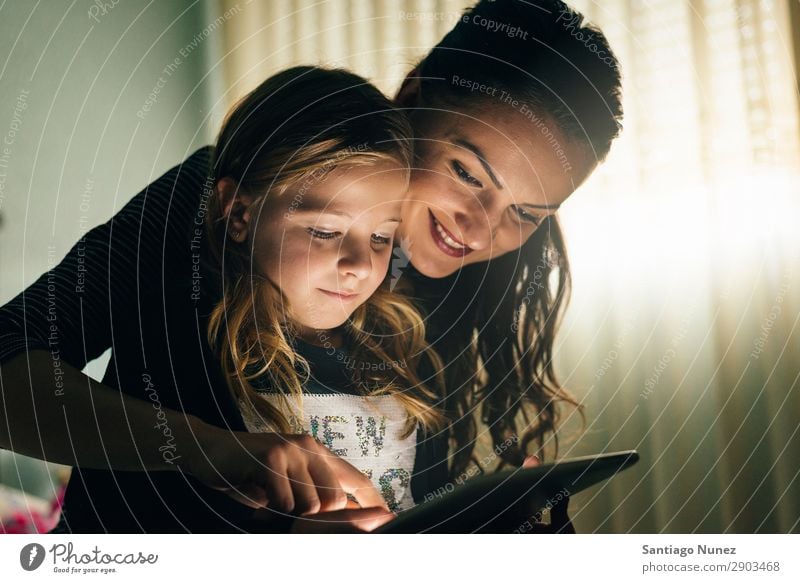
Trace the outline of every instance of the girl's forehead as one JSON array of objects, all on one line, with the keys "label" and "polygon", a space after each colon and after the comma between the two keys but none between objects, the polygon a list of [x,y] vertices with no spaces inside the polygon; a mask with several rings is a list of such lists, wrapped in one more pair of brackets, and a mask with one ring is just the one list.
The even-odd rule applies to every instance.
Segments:
[{"label": "girl's forehead", "polygon": [[317,180],[303,181],[283,194],[284,206],[289,205],[296,213],[326,213],[351,218],[368,212],[374,209],[386,212],[399,207],[405,197],[407,185],[407,170],[399,164],[379,164],[336,168],[327,173],[324,178]]}]

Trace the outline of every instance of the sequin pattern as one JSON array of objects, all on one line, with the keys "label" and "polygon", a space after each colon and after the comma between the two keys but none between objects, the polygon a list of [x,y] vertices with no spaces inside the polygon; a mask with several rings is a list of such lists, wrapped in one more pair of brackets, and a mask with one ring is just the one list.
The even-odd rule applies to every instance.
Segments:
[{"label": "sequin pattern", "polygon": [[321,439],[318,434],[318,426],[320,422],[319,417],[315,416],[311,419],[312,435],[335,454],[341,457],[346,457],[348,453],[346,448],[334,448],[333,443],[334,439],[340,440],[345,438],[344,433],[334,430],[333,424],[338,423],[344,424],[348,422],[346,417],[339,415],[329,415],[321,417],[322,433]]},{"label": "sequin pattern", "polygon": [[395,498],[395,488],[394,481],[399,480],[399,487],[404,491],[410,484],[410,476],[408,472],[401,468],[391,468],[382,474],[379,480],[380,491],[387,503],[390,509],[394,512],[399,511],[399,503]]},{"label": "sequin pattern", "polygon": [[[336,455],[345,459],[368,477],[373,483],[392,511],[397,512],[414,506],[410,488],[416,452],[416,428],[406,439],[401,439],[405,422],[405,411],[394,395],[384,395],[367,399],[361,396],[335,393],[331,394],[303,394],[302,408],[291,398],[289,420],[296,433],[308,433]],[[273,431],[254,411],[240,402],[240,411],[250,432]],[[261,397],[280,407],[278,396],[270,393],[260,393]]]},{"label": "sequin pattern", "polygon": [[378,431],[375,418],[371,416],[366,417],[366,424],[364,416],[356,416],[356,433],[359,441],[359,445],[363,456],[368,455],[369,449],[369,441],[371,436],[373,444],[375,456],[379,456],[380,452],[383,447],[383,442],[386,431],[386,417],[381,417],[381,424]]}]

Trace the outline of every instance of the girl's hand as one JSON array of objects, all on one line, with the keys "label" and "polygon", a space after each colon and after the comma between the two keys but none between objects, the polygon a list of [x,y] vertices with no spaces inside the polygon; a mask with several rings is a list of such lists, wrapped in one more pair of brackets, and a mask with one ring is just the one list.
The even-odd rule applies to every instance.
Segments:
[{"label": "girl's hand", "polygon": [[363,510],[379,507],[386,514],[389,507],[368,477],[352,465],[337,456],[309,435],[233,432],[214,428],[200,435],[202,452],[186,467],[193,476],[211,488],[223,491],[238,501],[253,508],[269,508],[279,513],[290,513],[298,515],[322,513],[345,509],[347,502],[346,492],[352,494]]}]

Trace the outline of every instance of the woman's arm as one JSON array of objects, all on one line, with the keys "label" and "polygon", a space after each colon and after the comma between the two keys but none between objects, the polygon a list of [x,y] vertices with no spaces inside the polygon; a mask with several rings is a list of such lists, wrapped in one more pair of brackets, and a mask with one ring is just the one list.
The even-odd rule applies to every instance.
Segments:
[{"label": "woman's arm", "polygon": [[[0,384],[3,396],[13,393],[14,399],[3,398],[3,413],[0,417],[0,447],[48,461],[75,466],[123,471],[181,471],[198,479],[209,487],[224,491],[235,499],[254,508],[268,504],[275,510],[300,514],[341,510],[347,505],[345,491],[354,495],[362,507],[372,507],[373,513],[333,514],[331,518],[363,529],[372,525],[376,516],[393,517],[380,494],[362,472],[307,435],[235,433],[212,426],[193,416],[162,407],[163,421],[157,421],[151,404],[99,383],[65,363],[60,389],[51,371],[52,359],[48,351],[35,350],[15,356],[0,368]],[[164,457],[159,447],[164,441],[158,422],[164,422],[171,428],[179,454],[175,457]],[[313,526],[324,522],[327,515],[309,523]]]},{"label": "woman's arm", "polygon": [[[0,417],[0,447],[25,455],[60,464],[90,468],[124,470],[176,470],[178,466],[189,466],[202,456],[201,447],[213,437],[214,429],[196,417],[162,407],[164,420],[157,419],[152,403],[135,398],[91,379],[66,362],[61,361],[59,381],[53,373],[53,361],[50,351],[33,350],[19,354],[0,366],[3,413]],[[163,434],[156,423],[164,423],[172,430],[181,458],[171,459],[163,455],[159,448],[163,443]]]},{"label": "woman's arm", "polygon": [[[160,177],[135,196],[107,222],[92,229],[76,243],[62,260],[0,309],[0,364],[21,351],[40,349],[52,352],[54,361],[66,362],[79,369],[111,347],[113,317],[126,317],[132,310],[135,317],[139,303],[138,293],[152,283],[154,274],[160,274],[170,260],[169,253],[186,246],[186,241],[209,170],[211,149],[203,148]],[[51,361],[49,368],[56,369]]]},{"label": "woman's arm", "polygon": [[[157,469],[167,464],[155,444],[160,432],[155,427],[157,416],[150,405],[96,382],[78,371],[112,345],[112,325],[135,325],[120,318],[137,318],[140,288],[144,291],[169,260],[166,254],[179,247],[196,209],[209,168],[210,148],[203,148],[147,186],[105,223],[90,230],[54,268],[43,274],[32,284],[0,309],[0,447],[55,462],[119,469]],[[172,432],[188,433],[191,417],[168,413]]]}]

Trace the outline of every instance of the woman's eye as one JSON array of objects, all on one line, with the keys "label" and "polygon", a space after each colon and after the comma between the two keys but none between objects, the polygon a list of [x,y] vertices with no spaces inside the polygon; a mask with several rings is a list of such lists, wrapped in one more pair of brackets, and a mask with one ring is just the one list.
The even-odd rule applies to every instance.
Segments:
[{"label": "woman's eye", "polygon": [[452,167],[454,171],[459,177],[463,181],[471,186],[482,188],[483,186],[481,182],[470,174],[458,161],[452,160]]},{"label": "woman's eye", "polygon": [[331,232],[323,231],[309,227],[307,230],[310,235],[315,238],[322,239],[331,239],[335,238],[338,234],[337,232]]},{"label": "woman's eye", "polygon": [[372,242],[376,244],[385,245],[389,245],[392,241],[392,237],[389,237],[376,234],[372,234]]},{"label": "woman's eye", "polygon": [[542,218],[536,215],[531,214],[526,211],[521,207],[517,207],[516,211],[518,216],[523,220],[531,223],[538,227],[541,222]]}]

